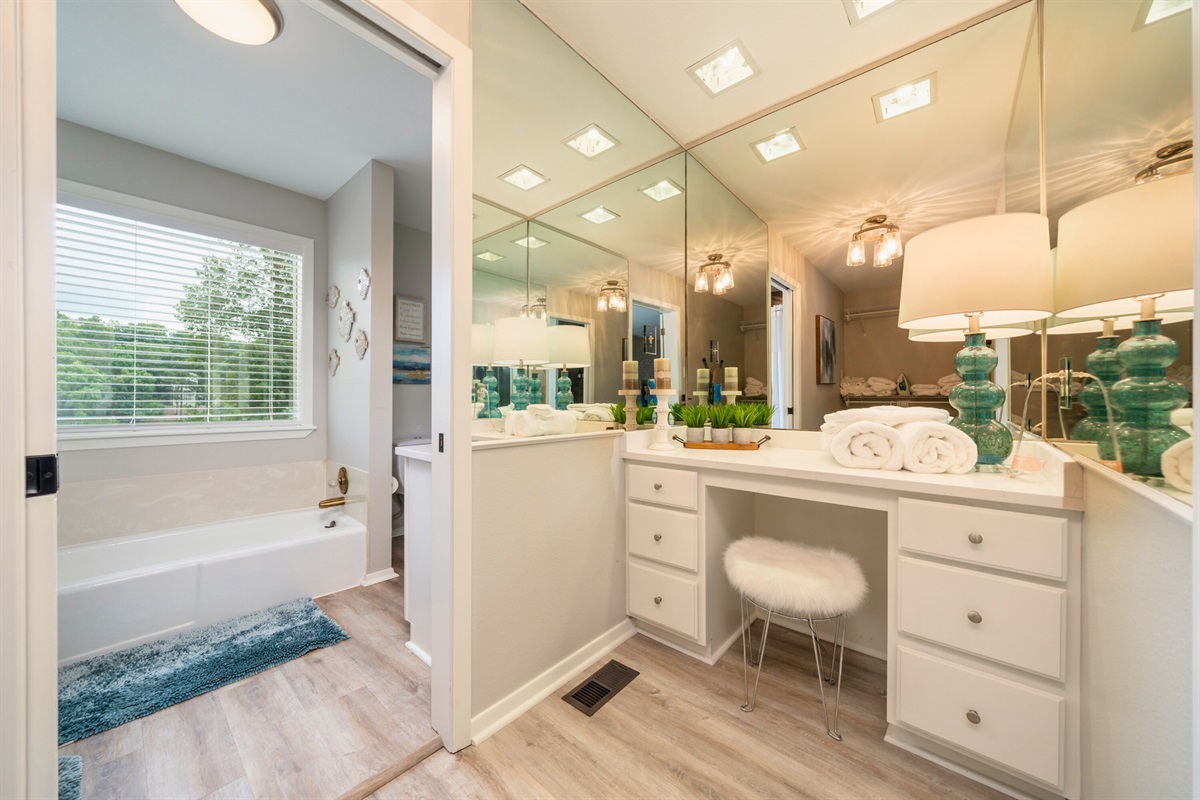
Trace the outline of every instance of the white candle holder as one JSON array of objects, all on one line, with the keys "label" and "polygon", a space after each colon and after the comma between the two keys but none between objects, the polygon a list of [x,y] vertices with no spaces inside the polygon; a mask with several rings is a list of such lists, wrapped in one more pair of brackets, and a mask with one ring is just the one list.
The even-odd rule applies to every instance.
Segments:
[{"label": "white candle holder", "polygon": [[730,391],[722,391],[722,399],[725,404],[736,404],[736,398],[742,395],[742,392],[737,390]]},{"label": "white candle holder", "polygon": [[636,416],[637,408],[635,398],[641,394],[640,390],[620,390],[618,394],[625,397],[626,421],[624,426],[626,431],[631,431],[637,428]]},{"label": "white candle holder", "polygon": [[672,389],[662,390],[656,389],[651,392],[655,397],[657,402],[657,414],[655,428],[655,439],[648,449],[659,451],[668,451],[676,449],[670,440],[668,419],[669,415],[669,398],[674,396],[678,393]]}]

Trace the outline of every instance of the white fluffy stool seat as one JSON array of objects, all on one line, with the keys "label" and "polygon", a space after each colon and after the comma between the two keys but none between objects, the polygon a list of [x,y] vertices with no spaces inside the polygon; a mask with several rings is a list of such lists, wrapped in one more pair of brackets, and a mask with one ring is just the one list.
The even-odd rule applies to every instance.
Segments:
[{"label": "white fluffy stool seat", "polygon": [[833,549],[819,548],[762,537],[747,537],[734,542],[726,550],[724,560],[727,575],[734,588],[760,605],[783,615],[800,618],[825,619],[851,613],[859,608],[867,595],[867,585],[859,564],[852,556]]}]

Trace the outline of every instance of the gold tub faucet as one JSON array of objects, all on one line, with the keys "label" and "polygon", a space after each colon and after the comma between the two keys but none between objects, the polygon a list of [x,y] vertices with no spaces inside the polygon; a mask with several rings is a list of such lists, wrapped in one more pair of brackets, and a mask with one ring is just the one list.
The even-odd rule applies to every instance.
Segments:
[{"label": "gold tub faucet", "polygon": [[320,501],[317,506],[321,509],[325,509],[338,506],[341,506],[345,504],[346,500],[345,496],[339,496]]}]

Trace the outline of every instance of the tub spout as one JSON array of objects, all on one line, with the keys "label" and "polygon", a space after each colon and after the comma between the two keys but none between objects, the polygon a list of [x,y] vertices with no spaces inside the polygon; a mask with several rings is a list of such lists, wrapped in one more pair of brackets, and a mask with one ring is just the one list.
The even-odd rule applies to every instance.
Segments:
[{"label": "tub spout", "polygon": [[338,506],[341,506],[345,504],[346,500],[345,496],[339,496],[320,501],[317,506],[321,509],[325,509]]}]

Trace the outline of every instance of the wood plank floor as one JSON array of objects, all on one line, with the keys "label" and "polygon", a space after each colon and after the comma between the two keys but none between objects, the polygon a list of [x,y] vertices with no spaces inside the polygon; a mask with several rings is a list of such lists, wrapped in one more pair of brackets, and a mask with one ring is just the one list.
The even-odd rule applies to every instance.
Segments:
[{"label": "wood plank floor", "polygon": [[[81,795],[84,800],[116,798],[201,798],[216,799],[333,798],[395,762],[436,735],[430,726],[429,668],[407,649],[408,626],[403,617],[403,578],[320,597],[317,602],[352,638],[135,721],[60,748],[60,753],[83,756]],[[402,574],[402,553],[393,552],[397,571]]]},{"label": "wood plank floor", "polygon": [[[740,644],[712,668],[640,635],[633,638],[484,743],[456,754],[440,751],[371,796],[376,800],[407,798],[889,798],[1002,798],[1006,796],[885,743],[885,663],[848,651],[842,689],[841,744],[826,736],[809,638],[777,626],[772,630],[755,712],[741,712],[743,686]],[[612,657],[642,674],[589,719],[559,697]]]}]

